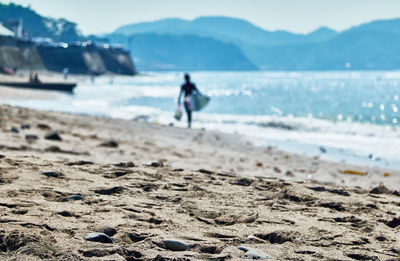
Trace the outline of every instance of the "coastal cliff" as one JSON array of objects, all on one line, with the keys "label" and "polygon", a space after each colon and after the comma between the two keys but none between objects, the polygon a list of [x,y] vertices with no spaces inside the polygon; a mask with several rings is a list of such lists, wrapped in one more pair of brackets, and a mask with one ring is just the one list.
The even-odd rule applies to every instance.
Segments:
[{"label": "coastal cliff", "polygon": [[135,68],[130,56],[129,52],[119,48],[104,48],[93,45],[85,46],[72,45],[67,47],[57,46],[50,46],[36,45],[32,42],[20,40],[16,38],[0,36],[0,67],[14,68],[20,70],[47,70],[57,72],[61,72],[64,68],[68,68],[70,73],[77,74],[93,74],[98,75],[108,73],[112,73],[126,75],[132,75],[136,74]]}]

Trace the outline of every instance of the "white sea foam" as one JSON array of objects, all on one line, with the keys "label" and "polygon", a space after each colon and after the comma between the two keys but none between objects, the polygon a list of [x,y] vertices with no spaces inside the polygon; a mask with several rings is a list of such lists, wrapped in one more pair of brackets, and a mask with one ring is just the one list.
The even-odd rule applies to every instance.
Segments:
[{"label": "white sea foam", "polygon": [[[312,149],[311,153],[320,153],[318,149],[321,145],[331,151],[337,151],[340,157],[361,157],[367,160],[382,159],[370,163],[383,166],[400,167],[400,157],[397,152],[400,142],[399,111],[400,103],[399,98],[400,72],[248,72],[244,73],[230,72],[197,72],[192,77],[201,91],[212,97],[212,102],[202,113],[194,113],[194,127],[218,130],[229,133],[238,133],[256,139],[259,145],[276,145],[288,149],[295,148],[307,150]],[[150,121],[155,121],[165,124],[173,123],[177,126],[186,127],[186,122],[176,122],[173,117],[180,85],[182,81],[182,73],[171,72],[167,73],[155,73],[151,72],[143,76],[135,77],[100,77],[93,83],[84,80],[78,87],[74,96],[60,95],[60,99],[51,101],[10,101],[11,104],[37,108],[131,119],[144,115],[149,116]]]}]

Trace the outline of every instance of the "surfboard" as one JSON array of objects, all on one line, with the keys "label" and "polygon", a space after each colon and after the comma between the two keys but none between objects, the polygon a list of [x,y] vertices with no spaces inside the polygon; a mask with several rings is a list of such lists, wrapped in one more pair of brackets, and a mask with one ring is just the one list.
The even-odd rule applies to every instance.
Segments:
[{"label": "surfboard", "polygon": [[209,102],[210,101],[210,97],[205,95],[203,95],[197,92],[194,92],[191,96],[191,106],[193,111],[199,111],[203,109]]}]

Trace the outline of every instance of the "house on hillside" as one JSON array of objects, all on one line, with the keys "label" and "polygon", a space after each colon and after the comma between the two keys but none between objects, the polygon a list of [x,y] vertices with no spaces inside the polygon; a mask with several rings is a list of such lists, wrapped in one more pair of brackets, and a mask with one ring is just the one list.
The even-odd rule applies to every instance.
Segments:
[{"label": "house on hillside", "polygon": [[7,28],[2,24],[0,22],[0,36],[12,36],[12,38],[15,34],[15,33]]}]

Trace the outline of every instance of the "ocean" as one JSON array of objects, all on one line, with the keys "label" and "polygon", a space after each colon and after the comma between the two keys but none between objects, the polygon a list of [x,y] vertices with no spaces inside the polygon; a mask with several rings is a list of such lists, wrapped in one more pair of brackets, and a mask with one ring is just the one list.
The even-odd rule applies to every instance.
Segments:
[{"label": "ocean", "polygon": [[[331,71],[327,72],[191,72],[192,80],[202,93],[211,96],[211,102],[203,111],[194,113],[193,128],[201,128],[245,135],[259,146],[271,146],[292,152],[302,153],[330,160],[373,166],[400,169],[400,156],[398,150],[400,146],[400,71]],[[180,123],[173,118],[177,105],[177,98],[183,79],[183,72],[142,72],[142,75],[133,77],[107,76],[97,78],[92,83],[89,78],[80,82],[73,95],[59,94],[58,99],[48,100],[35,100],[9,101],[9,104],[39,109],[107,116],[128,119],[132,119],[182,127],[186,127],[185,113]]]}]

